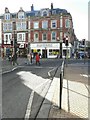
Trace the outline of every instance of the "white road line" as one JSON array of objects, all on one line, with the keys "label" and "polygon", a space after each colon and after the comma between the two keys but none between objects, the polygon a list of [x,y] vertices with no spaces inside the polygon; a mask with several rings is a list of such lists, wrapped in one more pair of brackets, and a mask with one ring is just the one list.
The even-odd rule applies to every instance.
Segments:
[{"label": "white road line", "polygon": [[50,72],[54,71],[56,68],[51,69],[53,70],[48,71],[48,76],[51,76]]},{"label": "white road line", "polygon": [[80,74],[80,76],[87,77],[87,78],[90,77],[90,75],[82,74]]},{"label": "white road line", "polygon": [[29,120],[29,117],[31,112],[31,108],[34,96],[34,91],[32,91],[30,96],[29,101],[28,103],[26,112],[24,120]]},{"label": "white road line", "polygon": [[[34,96],[34,92],[37,90],[34,91],[34,89],[31,93],[28,103],[26,113],[24,119],[25,120],[29,120],[30,114],[31,116],[31,109]],[[48,80],[46,80],[46,81],[37,86],[35,89],[37,89],[43,85],[48,82],[52,82]]]}]

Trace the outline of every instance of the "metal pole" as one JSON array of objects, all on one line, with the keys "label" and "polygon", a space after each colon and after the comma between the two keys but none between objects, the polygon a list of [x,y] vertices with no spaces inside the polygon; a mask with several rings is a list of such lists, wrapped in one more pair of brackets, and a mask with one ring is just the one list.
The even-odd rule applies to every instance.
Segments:
[{"label": "metal pole", "polygon": [[62,58],[62,40],[60,43],[60,58]]},{"label": "metal pole", "polygon": [[62,72],[61,70],[60,77],[60,97],[59,101],[60,99],[59,103],[60,107],[59,105],[59,109],[61,109],[62,97]]},{"label": "metal pole", "polygon": [[85,63],[85,57],[86,57],[85,53],[86,49],[86,44],[84,47],[84,65]]}]

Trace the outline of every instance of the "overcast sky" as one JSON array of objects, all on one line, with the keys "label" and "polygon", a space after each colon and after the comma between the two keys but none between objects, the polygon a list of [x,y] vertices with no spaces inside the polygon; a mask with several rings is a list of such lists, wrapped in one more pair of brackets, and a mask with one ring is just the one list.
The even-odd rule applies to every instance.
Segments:
[{"label": "overcast sky", "polygon": [[75,32],[76,35],[79,40],[83,39],[87,39],[88,41],[88,4],[89,0],[0,0],[0,14],[3,14],[6,6],[7,7],[8,7],[10,12],[12,13],[14,12],[18,12],[20,8],[21,7],[22,7],[24,11],[29,11],[31,10],[31,6],[32,4],[34,5],[34,9],[37,10],[39,10],[43,8],[50,8],[51,3],[53,3],[53,7],[56,8],[66,9],[67,11],[71,13],[73,20],[73,24]]}]

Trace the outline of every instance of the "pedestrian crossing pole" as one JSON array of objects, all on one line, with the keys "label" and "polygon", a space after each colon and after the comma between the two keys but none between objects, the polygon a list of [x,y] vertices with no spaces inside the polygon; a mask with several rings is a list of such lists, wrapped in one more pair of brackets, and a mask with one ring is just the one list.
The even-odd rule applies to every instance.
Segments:
[{"label": "pedestrian crossing pole", "polygon": [[59,105],[59,109],[63,108],[62,107],[61,105],[62,103],[62,71],[60,74],[60,94]]}]

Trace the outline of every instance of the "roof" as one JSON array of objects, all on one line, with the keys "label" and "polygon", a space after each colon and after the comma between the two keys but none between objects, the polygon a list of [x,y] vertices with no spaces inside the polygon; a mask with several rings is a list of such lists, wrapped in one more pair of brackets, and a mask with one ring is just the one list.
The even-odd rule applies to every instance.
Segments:
[{"label": "roof", "polygon": [[[54,14],[61,14],[59,13],[69,14],[66,9],[63,9],[57,8],[55,9],[49,9],[50,14],[52,11],[53,13]],[[30,16],[39,16],[40,15],[40,11],[42,10],[34,10],[32,11],[24,11],[25,12],[27,17]],[[18,12],[16,13],[11,13],[12,17],[15,18],[15,17]],[[2,15],[0,15],[0,19],[3,19],[4,14]],[[22,9],[20,10],[23,11]]]}]

